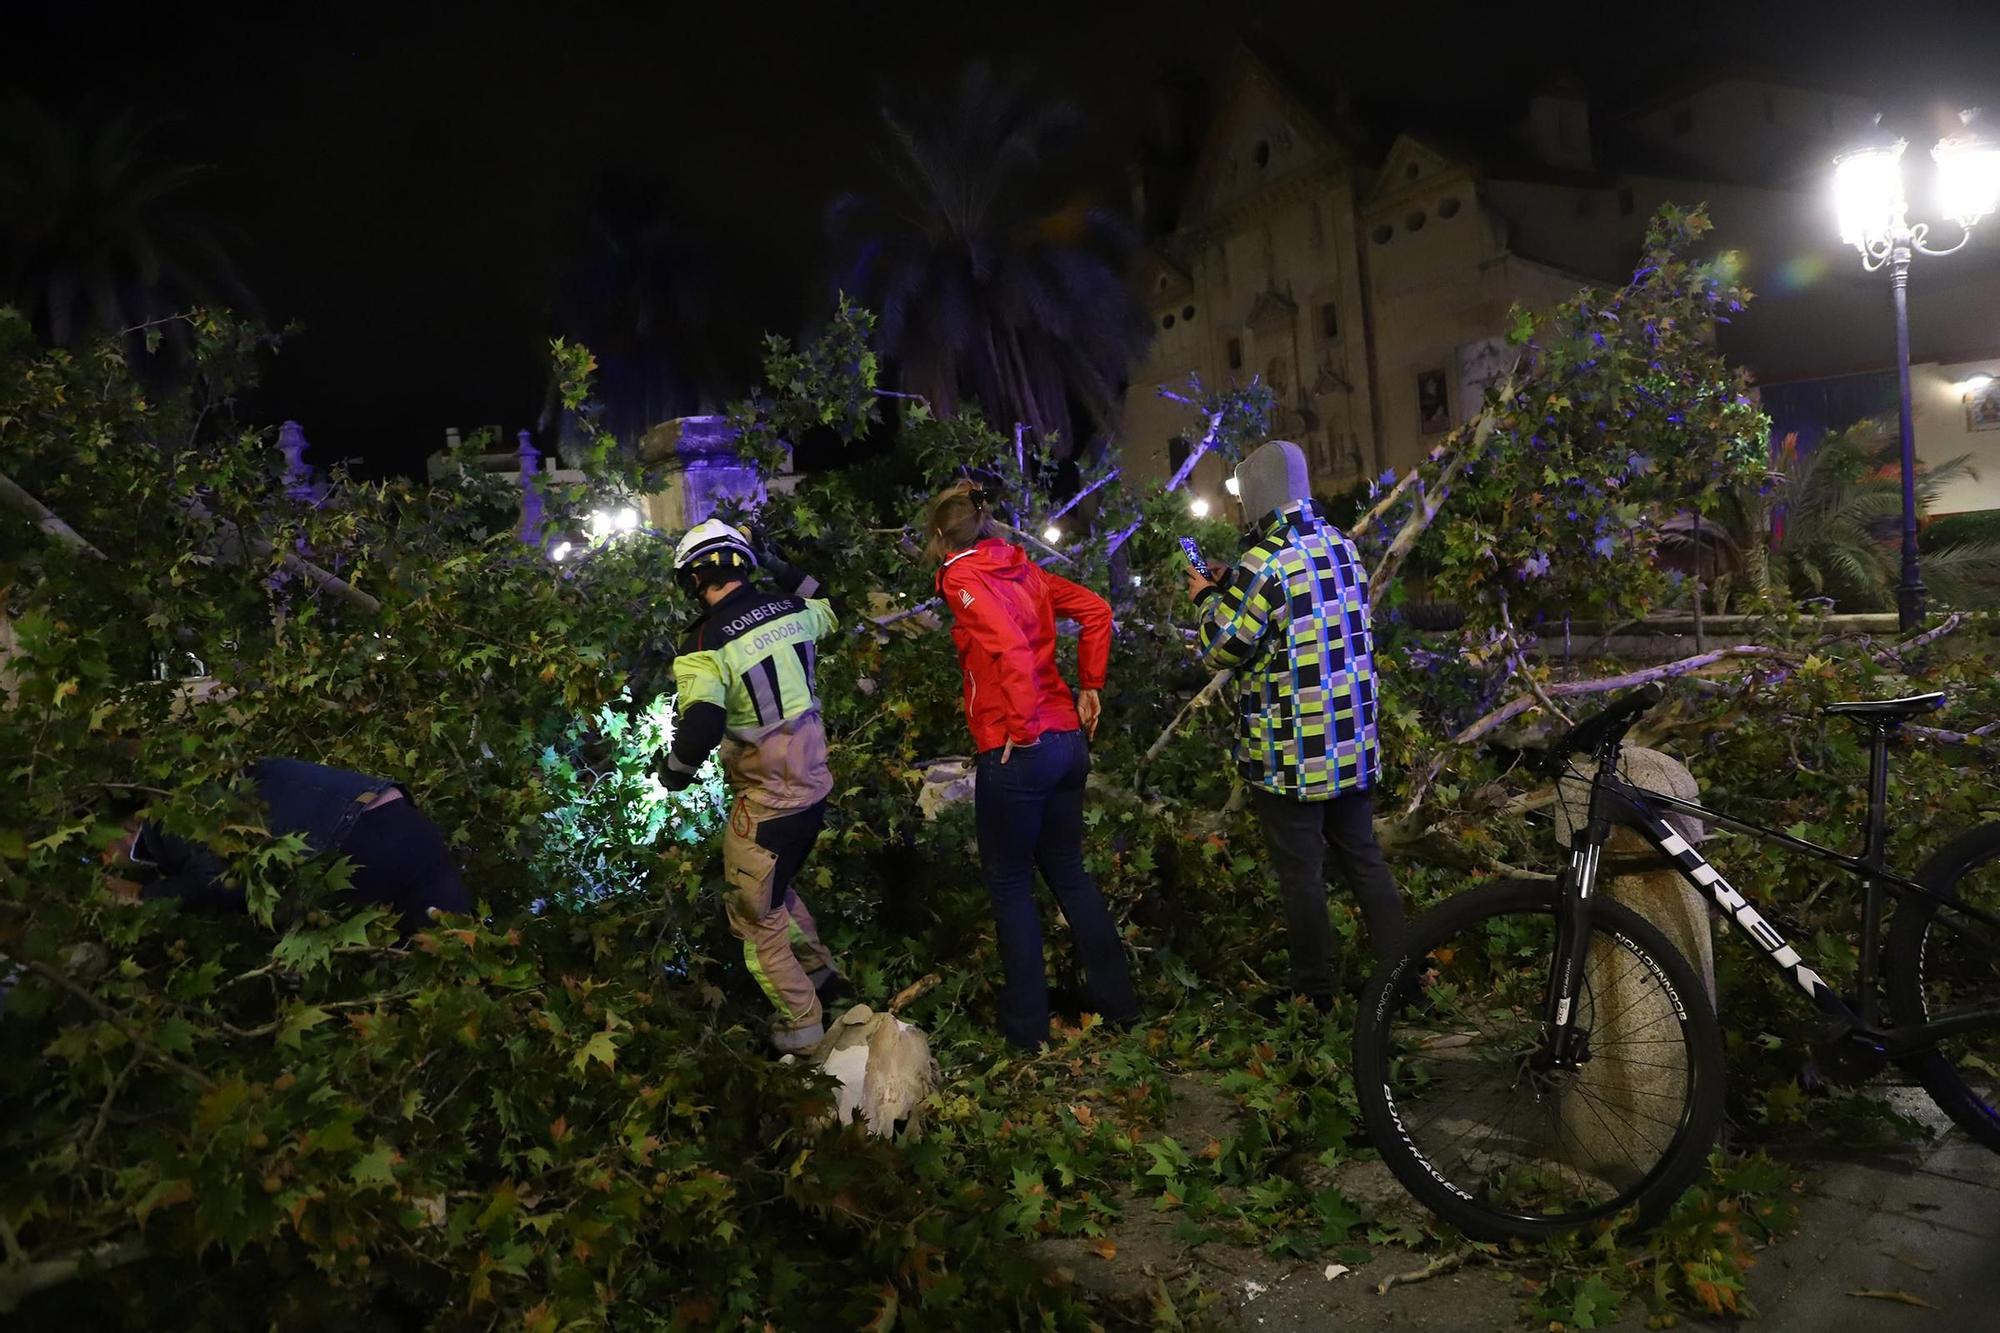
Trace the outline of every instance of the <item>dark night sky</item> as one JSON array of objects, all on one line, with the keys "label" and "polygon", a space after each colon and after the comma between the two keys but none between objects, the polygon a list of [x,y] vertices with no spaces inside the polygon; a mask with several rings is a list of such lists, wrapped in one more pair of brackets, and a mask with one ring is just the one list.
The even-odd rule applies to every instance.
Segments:
[{"label": "dark night sky", "polygon": [[307,18],[275,17],[289,6],[126,6],[71,0],[5,16],[6,78],[61,109],[84,101],[139,110],[167,152],[215,166],[204,202],[238,234],[241,263],[269,318],[305,325],[269,372],[260,412],[303,421],[319,459],[357,455],[376,465],[413,466],[451,424],[527,426],[539,406],[554,266],[575,240],[589,183],[605,167],[660,167],[676,182],[725,302],[716,335],[744,346],[761,327],[792,333],[820,312],[820,214],[832,193],[868,182],[879,97],[948,80],[972,57],[1028,61],[1050,88],[1083,107],[1095,126],[1092,167],[1113,193],[1158,76],[1177,65],[1210,74],[1239,31],[1255,31],[1304,61],[1319,53],[1363,97],[1480,102],[1524,94],[1556,69],[1574,70],[1600,96],[1698,64],[1744,62],[1888,96],[1968,96],[2000,75],[2000,3],[1811,2],[1449,6],[1403,3],[1207,4],[772,4],[767,0],[707,0],[703,4],[494,6],[330,6]]}]

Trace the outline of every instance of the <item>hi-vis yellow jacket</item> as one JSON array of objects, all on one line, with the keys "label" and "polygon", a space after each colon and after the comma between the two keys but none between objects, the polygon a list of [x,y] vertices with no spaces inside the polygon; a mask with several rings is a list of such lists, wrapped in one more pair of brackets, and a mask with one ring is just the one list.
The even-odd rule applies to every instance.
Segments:
[{"label": "hi-vis yellow jacket", "polygon": [[776,810],[808,806],[828,796],[832,783],[826,760],[826,740],[815,690],[817,642],[838,628],[830,603],[810,595],[818,585],[801,576],[798,594],[764,591],[745,584],[720,601],[692,626],[675,657],[674,673],[679,696],[677,729],[665,774],[669,786],[685,785],[718,742],[730,784],[740,795]]}]

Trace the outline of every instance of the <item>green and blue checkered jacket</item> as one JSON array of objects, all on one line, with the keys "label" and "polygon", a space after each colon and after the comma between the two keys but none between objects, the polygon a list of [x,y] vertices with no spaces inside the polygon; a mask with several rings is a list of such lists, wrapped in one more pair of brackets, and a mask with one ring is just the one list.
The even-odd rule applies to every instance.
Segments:
[{"label": "green and blue checkered jacket", "polygon": [[1376,677],[1365,570],[1353,541],[1319,517],[1309,500],[1272,514],[1268,526],[1243,554],[1223,589],[1205,598],[1200,633],[1204,657],[1211,666],[1236,670],[1239,723],[1234,757],[1243,779],[1272,793],[1296,799],[1319,800],[1371,788],[1379,770]]}]

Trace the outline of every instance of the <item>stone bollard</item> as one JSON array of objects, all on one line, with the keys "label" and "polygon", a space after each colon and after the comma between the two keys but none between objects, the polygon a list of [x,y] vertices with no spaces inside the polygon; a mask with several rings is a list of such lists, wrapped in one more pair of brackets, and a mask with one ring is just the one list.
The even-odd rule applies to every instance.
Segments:
[{"label": "stone bollard", "polygon": [[[1607,1059],[1585,1063],[1563,1111],[1574,1164],[1589,1173],[1614,1178],[1631,1167],[1631,1136],[1638,1132],[1663,1148],[1672,1136],[1667,1127],[1650,1134],[1647,1127],[1677,1117],[1685,1092],[1685,1070]],[[1659,858],[1636,832],[1618,827],[1607,844],[1597,891],[1638,912],[1693,964],[1713,1004],[1715,994],[1712,938],[1706,900]],[[1594,941],[1585,976],[1597,1023],[1592,1042],[1600,1050],[1647,1039],[1644,1035],[1673,1019],[1656,984],[1615,961],[1629,956]],[[1621,775],[1633,785],[1692,801],[1700,794],[1693,776],[1678,760],[1654,750],[1627,746],[1621,757]],[[1566,777],[1559,786],[1558,830],[1565,846],[1587,819],[1590,787],[1580,778]],[[1690,845],[1699,845],[1705,833],[1698,821],[1670,814],[1669,820]],[[1621,859],[1645,858],[1648,868],[1628,873],[1613,873]]]},{"label": "stone bollard", "polygon": [[[1640,873],[1601,877],[1598,890],[1638,912],[1664,933],[1669,941],[1687,957],[1703,980],[1712,1003],[1715,997],[1713,946],[1706,900],[1665,863]],[[1620,773],[1630,784],[1692,802],[1698,800],[1700,790],[1689,770],[1677,760],[1659,751],[1629,746],[1622,751]],[[1558,834],[1565,848],[1588,817],[1589,786],[1580,778],[1566,777],[1559,786]],[[1639,857],[1657,859],[1651,848],[1636,832],[1615,828],[1605,850],[1605,861],[1614,867],[1620,859]],[[1667,819],[1691,846],[1699,846],[1706,834],[1698,820],[1670,814]]]}]

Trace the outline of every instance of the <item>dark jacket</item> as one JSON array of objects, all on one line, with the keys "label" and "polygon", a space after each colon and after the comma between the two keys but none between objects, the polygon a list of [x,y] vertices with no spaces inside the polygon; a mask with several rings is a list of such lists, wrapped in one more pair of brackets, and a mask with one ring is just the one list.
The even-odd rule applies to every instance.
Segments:
[{"label": "dark jacket", "polygon": [[[301,834],[314,856],[340,852],[360,815],[371,801],[398,786],[393,781],[293,759],[265,759],[252,764],[248,771],[266,808],[266,827],[272,835]],[[167,834],[150,822],[142,824],[134,844],[133,860],[158,867],[161,877],[142,887],[143,898],[174,898],[194,908],[243,910],[247,904],[243,889],[223,884],[224,862],[211,850]]]}]

